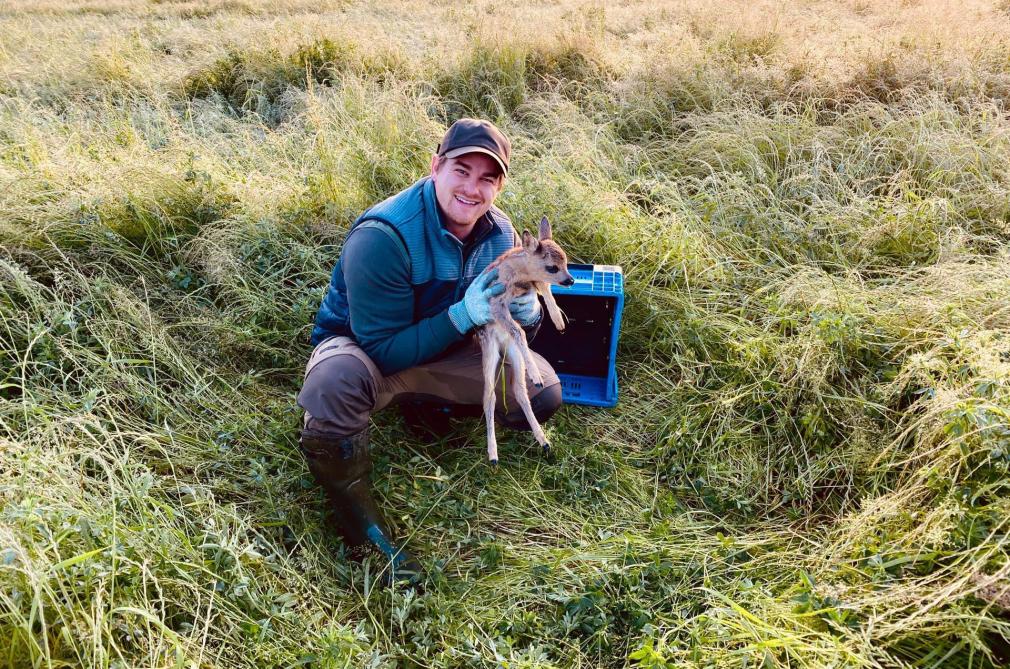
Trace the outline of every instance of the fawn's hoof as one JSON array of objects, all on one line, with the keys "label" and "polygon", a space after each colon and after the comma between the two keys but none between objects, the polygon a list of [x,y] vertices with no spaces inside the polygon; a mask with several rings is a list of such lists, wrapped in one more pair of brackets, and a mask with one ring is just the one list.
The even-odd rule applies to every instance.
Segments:
[{"label": "fawn's hoof", "polygon": [[492,468],[496,468],[498,465],[498,460],[496,459],[491,459],[490,461],[489,459],[489,464]]},{"label": "fawn's hoof", "polygon": [[543,383],[536,383],[535,381],[534,386],[539,389],[542,388],[543,388]]},{"label": "fawn's hoof", "polygon": [[552,452],[550,443],[545,443],[542,447],[543,456],[547,458],[551,457]]}]

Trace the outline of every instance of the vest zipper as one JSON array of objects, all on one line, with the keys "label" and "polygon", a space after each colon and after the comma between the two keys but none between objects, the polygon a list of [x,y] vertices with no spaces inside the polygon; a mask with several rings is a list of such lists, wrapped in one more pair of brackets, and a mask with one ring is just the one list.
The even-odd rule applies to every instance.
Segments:
[{"label": "vest zipper", "polygon": [[462,242],[457,249],[460,259],[459,276],[456,287],[454,302],[458,302],[461,298],[461,292],[462,284],[465,274],[465,266],[466,260],[463,253]]},{"label": "vest zipper", "polygon": [[459,253],[460,261],[459,276],[455,293],[455,301],[462,299],[462,295],[461,284],[465,276],[465,266],[475,250],[494,232],[493,223],[485,229],[480,237],[474,240],[467,253],[463,253],[464,243],[454,237],[455,243],[458,244],[457,249]]}]

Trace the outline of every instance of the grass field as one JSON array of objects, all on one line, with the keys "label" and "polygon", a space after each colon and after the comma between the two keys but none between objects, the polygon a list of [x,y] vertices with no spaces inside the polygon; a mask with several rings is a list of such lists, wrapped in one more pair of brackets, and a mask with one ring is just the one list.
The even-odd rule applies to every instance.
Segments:
[{"label": "grass field", "polygon": [[[0,667],[996,667],[1010,657],[1010,3],[915,0],[577,3],[360,3],[327,0],[87,1],[0,1]],[[498,203],[522,226],[548,215],[571,260],[623,265],[628,299],[618,361],[622,400],[615,411],[566,406],[547,428],[558,457],[544,462],[531,436],[499,433],[502,466],[484,465],[482,424],[463,423],[467,446],[425,445],[410,437],[393,411],[375,416],[376,490],[395,528],[429,569],[424,591],[384,589],[376,580],[382,564],[350,562],[326,527],[323,501],[297,450],[298,390],[311,323],[348,224],[367,206],[421,177],[446,123],[464,113],[492,119],[514,140],[513,172]]]}]

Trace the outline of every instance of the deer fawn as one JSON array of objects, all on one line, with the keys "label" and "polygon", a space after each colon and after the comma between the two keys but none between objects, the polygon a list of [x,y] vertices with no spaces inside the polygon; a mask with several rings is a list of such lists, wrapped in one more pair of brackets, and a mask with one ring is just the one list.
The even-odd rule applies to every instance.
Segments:
[{"label": "deer fawn", "polygon": [[513,298],[534,289],[543,297],[549,316],[560,333],[565,327],[561,312],[551,293],[549,284],[572,286],[574,279],[567,270],[566,253],[552,240],[551,227],[547,218],[543,216],[539,226],[539,240],[524,230],[521,245],[505,252],[489,265],[488,269],[498,268],[500,282],[506,287],[504,293],[491,299],[491,312],[493,320],[479,329],[478,336],[482,351],[484,386],[483,406],[487,425],[487,450],[490,463],[496,466],[498,457],[494,422],[495,396],[495,385],[500,356],[504,353],[511,364],[513,392],[537,440],[546,455],[551,449],[542,428],[534,415],[526,389],[526,375],[538,387],[542,387],[543,379],[528,347],[525,333],[511,315],[508,307]]}]

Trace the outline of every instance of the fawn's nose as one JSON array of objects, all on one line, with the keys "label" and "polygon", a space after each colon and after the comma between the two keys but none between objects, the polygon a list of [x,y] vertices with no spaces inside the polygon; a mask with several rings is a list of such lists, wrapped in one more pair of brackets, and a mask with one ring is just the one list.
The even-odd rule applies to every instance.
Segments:
[{"label": "fawn's nose", "polygon": [[569,277],[562,281],[561,284],[563,286],[570,286],[574,284],[575,283],[575,279],[573,277],[569,276]]}]

